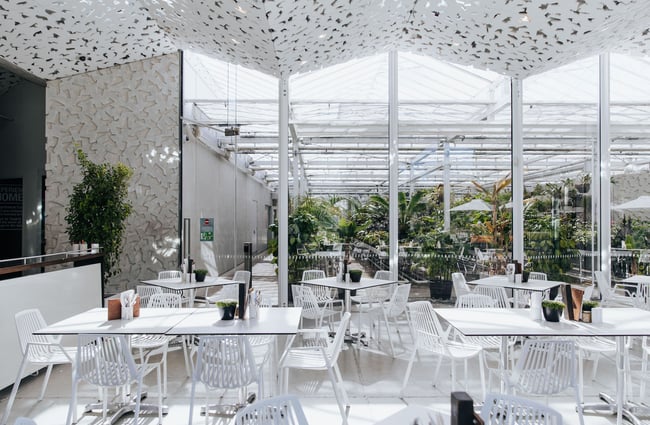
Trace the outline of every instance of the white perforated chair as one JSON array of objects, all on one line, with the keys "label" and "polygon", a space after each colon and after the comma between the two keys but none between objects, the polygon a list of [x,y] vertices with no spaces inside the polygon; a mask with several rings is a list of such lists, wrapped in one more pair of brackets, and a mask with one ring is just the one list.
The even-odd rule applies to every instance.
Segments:
[{"label": "white perforated chair", "polygon": [[32,419],[25,417],[19,417],[15,419],[14,425],[37,425],[37,423]]},{"label": "white perforated chair", "polygon": [[[288,344],[288,348],[280,359],[280,368],[284,371],[281,375],[284,393],[288,391],[289,369],[316,370],[326,370],[333,387],[338,406],[342,417],[343,425],[347,425],[347,411],[349,408],[349,403],[347,394],[340,371],[337,364],[338,358],[344,342],[345,333],[350,320],[350,312],[345,312],[337,328],[333,342],[326,341],[327,337],[325,334],[323,343],[315,346],[294,347],[295,336],[293,336]],[[314,330],[305,330],[302,332],[314,332]]]},{"label": "white perforated chair", "polygon": [[620,283],[616,284],[612,287],[609,281],[605,277],[604,271],[594,271],[595,279],[602,298],[602,305],[610,307],[624,307],[635,306],[637,302],[635,295],[636,285],[629,285]]},{"label": "white perforated chair", "polygon": [[438,376],[443,359],[449,359],[451,363],[451,384],[453,392],[456,383],[455,362],[460,360],[464,362],[465,370],[465,388],[467,392],[468,376],[468,366],[467,361],[472,358],[478,358],[482,393],[483,397],[485,393],[485,383],[483,349],[478,345],[455,341],[450,338],[449,329],[444,331],[430,301],[417,301],[408,304],[410,317],[415,333],[416,343],[410,358],[404,378],[401,391],[403,393],[408,383],[416,355],[420,352],[429,352],[438,358],[433,381],[435,386],[438,381]]},{"label": "white perforated chair", "polygon": [[263,384],[256,365],[253,351],[248,339],[244,336],[202,336],[199,341],[197,352],[197,359],[192,378],[189,418],[189,423],[192,424],[197,383],[202,383],[205,388],[205,423],[208,424],[209,408],[208,403],[210,390],[221,389],[235,389],[242,390],[254,383],[258,382],[259,393],[263,395]]},{"label": "white perforated chair", "polygon": [[29,364],[41,367],[47,366],[46,374],[40,391],[39,401],[43,399],[53,366],[59,364],[73,363],[76,348],[72,347],[65,347],[60,344],[61,336],[34,335],[34,332],[47,326],[46,322],[38,309],[29,309],[15,313],[15,324],[21,351],[23,357],[8,401],[1,421],[2,425],[6,424],[25,370]]},{"label": "white perforated chair", "polygon": [[[330,309],[334,309],[337,303],[342,310],[343,307],[343,300],[335,299],[337,294],[336,289],[320,285],[303,284],[303,286],[307,286],[311,288],[319,303]],[[319,270],[304,270],[302,276],[302,282],[314,279],[322,279],[326,277],[325,271]]]},{"label": "white perforated chair", "polygon": [[79,383],[83,381],[99,387],[103,395],[102,409],[104,423],[106,419],[108,394],[107,389],[112,388],[123,390],[135,382],[136,387],[134,417],[133,423],[138,423],[143,377],[152,371],[156,370],[158,389],[158,421],[162,424],[162,398],[160,368],[158,364],[148,365],[146,356],[143,363],[136,365],[131,353],[129,345],[124,335],[89,335],[79,335],[75,366],[73,370],[72,385],[72,394],[66,422],[68,425],[77,422],[77,393]]},{"label": "white perforated chair", "polygon": [[472,291],[468,285],[465,278],[463,274],[459,272],[454,272],[456,273],[452,273],[452,282],[456,298],[460,297],[460,296],[472,293]]},{"label": "white perforated chair", "polygon": [[[206,296],[206,299],[211,306],[215,307],[217,301],[228,299],[233,299],[238,300],[239,296],[239,284],[229,284],[223,286],[217,293],[211,296]],[[250,283],[251,275],[249,271],[240,270],[235,272],[233,276],[232,280],[239,282]]]},{"label": "white perforated chair", "polygon": [[327,308],[327,306],[319,304],[317,299],[311,290],[311,288],[306,286],[302,286],[299,297],[302,303],[301,320],[301,328],[303,325],[303,319],[309,319],[314,321],[314,327],[318,328],[322,326],[323,322],[326,321],[329,325],[331,329],[332,325],[332,317],[338,315],[340,321],[341,315],[341,310],[334,310]]},{"label": "white perforated chair", "polygon": [[496,287],[484,285],[477,285],[473,292],[473,293],[477,294],[486,295],[490,297],[494,300],[494,308],[511,308],[511,301],[508,297],[507,293],[503,287]]},{"label": "white perforated chair", "polygon": [[407,308],[411,286],[411,284],[403,284],[395,287],[394,291],[388,302],[381,303],[367,312],[371,322],[377,321],[377,337],[380,341],[380,324],[383,319],[388,335],[391,356],[395,357],[395,354],[390,322],[392,322],[401,344],[403,345],[401,334],[399,331],[399,325],[398,318],[403,317],[409,328],[413,340],[415,340],[408,315]]},{"label": "white perforated chair", "polygon": [[234,418],[233,425],[309,425],[300,402],[297,397],[290,395],[285,395],[264,400],[260,400],[239,410]]},{"label": "white perforated chair", "polygon": [[527,339],[524,343],[512,373],[503,375],[509,394],[522,393],[533,395],[549,396],[561,393],[569,389],[574,390],[578,415],[580,424],[584,425],[583,411],[580,396],[580,390],[577,378],[577,369],[576,364],[577,354],[573,340]]},{"label": "white perforated chair", "polygon": [[[149,356],[149,364],[153,364],[152,357],[161,358],[158,362],[162,368],[163,383],[162,388],[163,397],[167,397],[167,354],[169,350],[169,343],[177,338],[165,335],[147,334],[131,335],[131,347],[138,351],[140,362],[144,362],[145,355]],[[153,294],[149,300],[147,308],[182,308],[182,300],[180,295],[175,293],[160,293]],[[180,338],[179,344],[181,344],[184,354],[186,369],[189,377],[191,368],[190,368],[188,352],[184,337]]]},{"label": "white perforated chair", "polygon": [[156,294],[160,294],[165,293],[161,287],[150,285],[136,285],[136,291],[140,298],[141,307],[148,307],[149,300],[152,295]]},{"label": "white perforated chair", "polygon": [[563,421],[562,415],[557,411],[543,404],[523,398],[504,394],[487,394],[479,415],[486,425],[562,425]]}]

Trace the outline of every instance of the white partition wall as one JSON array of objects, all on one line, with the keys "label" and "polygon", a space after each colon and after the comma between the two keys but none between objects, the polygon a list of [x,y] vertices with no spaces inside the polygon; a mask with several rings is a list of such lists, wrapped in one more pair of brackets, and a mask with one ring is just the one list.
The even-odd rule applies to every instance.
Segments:
[{"label": "white partition wall", "polygon": [[[91,308],[102,306],[101,280],[101,267],[99,263],[85,266],[65,269],[0,281],[0,339],[4,347],[0,351],[0,362],[3,366],[0,370],[0,388],[4,388],[14,383],[22,357],[15,327],[14,316],[17,312],[31,308],[39,308],[48,324]],[[25,371],[25,376],[34,372],[34,368]],[[75,341],[68,341],[71,345]]]}]

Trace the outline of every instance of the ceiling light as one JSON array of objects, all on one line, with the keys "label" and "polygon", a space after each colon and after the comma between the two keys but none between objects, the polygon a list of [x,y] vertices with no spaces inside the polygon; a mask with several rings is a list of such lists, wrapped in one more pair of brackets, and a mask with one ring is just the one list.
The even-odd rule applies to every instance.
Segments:
[{"label": "ceiling light", "polygon": [[325,33],[323,33],[319,35],[318,38],[322,39],[328,36],[327,35],[326,33]]},{"label": "ceiling light", "polygon": [[231,37],[232,42],[236,44],[240,44],[239,43],[236,39],[232,38]]},{"label": "ceiling light", "polygon": [[237,11],[243,14],[246,14],[247,12],[246,10],[241,7],[241,5],[238,5],[237,7]]},{"label": "ceiling light", "polygon": [[527,8],[525,8],[520,12],[519,13],[521,22],[526,22],[526,23],[530,22],[530,18],[528,14],[527,13]]}]

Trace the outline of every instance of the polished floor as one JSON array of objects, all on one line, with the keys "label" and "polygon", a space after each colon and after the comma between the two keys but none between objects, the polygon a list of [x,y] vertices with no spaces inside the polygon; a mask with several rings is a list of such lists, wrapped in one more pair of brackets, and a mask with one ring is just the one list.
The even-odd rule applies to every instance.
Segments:
[{"label": "polished floor", "polygon": [[[444,364],[437,383],[432,382],[434,370],[433,358],[423,354],[417,361],[403,397],[399,395],[412,345],[408,329],[402,325],[401,330],[404,345],[397,344],[396,358],[389,356],[385,331],[379,343],[377,339],[370,340],[368,347],[347,346],[338,360],[350,400],[349,421],[351,425],[373,424],[409,405],[420,405],[429,407],[449,415],[451,386],[448,363]],[[55,367],[44,401],[36,401],[43,378],[42,374],[24,380],[11,413],[9,425],[19,416],[32,417],[39,425],[60,424],[65,422],[71,387],[70,366]],[[297,395],[303,404],[310,424],[334,424],[342,422],[326,372],[292,371],[289,380],[289,392]],[[186,375],[181,350],[170,353],[169,383],[168,396],[165,402],[169,407],[169,413],[163,419],[163,424],[179,424],[188,422],[191,381]],[[602,391],[612,393],[615,385],[614,366],[612,360],[602,359],[600,363],[596,380],[590,381],[591,362],[586,363],[585,402],[598,402],[598,393]],[[548,404],[562,412],[566,424],[578,424],[573,395],[570,391],[562,395],[549,397]],[[470,362],[467,390],[474,400],[482,400],[478,370],[475,362]],[[232,404],[238,400],[238,392],[232,391],[215,391],[211,397],[211,403]],[[97,390],[87,385],[80,385],[79,414],[84,404],[95,401]],[[587,425],[611,424],[616,422],[611,415],[587,413],[584,418]],[[87,414],[80,417],[79,424],[95,424],[101,422],[101,417]],[[155,374],[145,380],[152,393],[147,401],[155,402]],[[0,392],[0,409],[4,412],[10,388]],[[230,417],[209,417],[210,424],[229,424]],[[154,415],[140,418],[139,424],[155,424],[158,420]],[[202,424],[205,420],[196,406],[193,423]],[[133,423],[133,417],[129,414],[117,423],[123,424]],[[458,364],[457,370],[458,381],[463,381],[462,365]],[[632,361],[632,368],[637,371],[640,367],[638,361]],[[266,375],[267,387],[272,380],[267,369]],[[458,382],[455,389],[463,389],[463,382]],[[492,391],[499,391],[493,379]],[[639,387],[635,381],[633,388],[636,394]],[[198,400],[199,404],[203,402],[202,395]]]}]

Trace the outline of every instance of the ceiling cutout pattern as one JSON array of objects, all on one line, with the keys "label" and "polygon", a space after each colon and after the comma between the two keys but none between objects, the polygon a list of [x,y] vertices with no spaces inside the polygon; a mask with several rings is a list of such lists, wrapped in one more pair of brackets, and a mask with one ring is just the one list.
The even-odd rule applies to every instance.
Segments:
[{"label": "ceiling cutout pattern", "polygon": [[0,57],[44,79],[52,79],[168,53],[178,48],[191,50],[273,75],[301,73],[393,49],[429,55],[437,58],[490,70],[509,76],[523,77],[565,64],[613,48],[647,53],[650,36],[650,8],[645,0],[268,0],[97,0],[90,1],[35,0],[0,0],[0,10],[3,20],[3,33],[0,37]]},{"label": "ceiling cutout pattern", "polygon": [[0,57],[41,78],[54,79],[173,52],[177,49],[146,12],[135,1],[121,0],[66,1],[59,0],[5,0],[0,3],[0,13],[3,23],[3,30],[0,39]]}]

